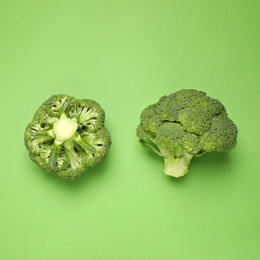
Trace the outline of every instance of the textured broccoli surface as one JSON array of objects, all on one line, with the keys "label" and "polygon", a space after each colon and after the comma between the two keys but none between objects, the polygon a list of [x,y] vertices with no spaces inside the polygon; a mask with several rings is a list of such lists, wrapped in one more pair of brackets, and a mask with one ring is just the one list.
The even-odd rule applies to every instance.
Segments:
[{"label": "textured broccoli surface", "polygon": [[184,176],[188,171],[190,163],[192,158],[200,156],[206,152],[210,152],[214,151],[221,152],[228,152],[236,146],[236,140],[238,131],[236,126],[228,116],[225,108],[218,100],[208,97],[204,92],[191,89],[184,89],[170,95],[161,97],[157,103],[150,105],[143,110],[140,117],[140,123],[137,128],[137,135],[142,145],[147,148],[153,151],[164,158],[164,170],[165,174],[176,177]]},{"label": "textured broccoli surface", "polygon": [[89,99],[84,99],[80,100],[67,95],[62,94],[52,96],[42,104],[35,114],[32,121],[27,127],[24,135],[25,145],[32,160],[43,169],[48,172],[56,174],[62,178],[70,179],[74,179],[78,177],[90,167],[100,162],[107,154],[111,144],[111,139],[110,134],[104,125],[105,117],[105,112],[97,102]]}]

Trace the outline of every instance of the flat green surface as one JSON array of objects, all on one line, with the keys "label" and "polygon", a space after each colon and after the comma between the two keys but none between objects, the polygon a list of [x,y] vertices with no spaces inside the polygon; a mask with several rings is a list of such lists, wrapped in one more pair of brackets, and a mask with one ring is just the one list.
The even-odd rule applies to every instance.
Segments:
[{"label": "flat green surface", "polygon": [[[158,0],[146,1],[128,0],[94,1],[86,0],[57,1],[1,0],[0,5],[0,32],[1,144],[0,148],[1,168],[0,195],[0,260],[88,259],[93,260],[109,259],[140,260],[248,260],[260,259],[260,181],[259,152],[260,44],[260,1],[224,0],[216,1],[206,0],[182,1]],[[174,92],[183,88],[193,88],[204,91],[224,104],[231,118],[239,128],[238,145],[233,151],[223,154],[215,153],[207,154],[193,161],[189,173],[181,179],[174,179],[163,174],[163,161],[141,147],[135,134],[141,111],[148,105],[158,101],[160,96]],[[53,94],[63,93],[80,98],[89,98],[98,101],[106,111],[106,125],[112,134],[113,143],[106,159],[75,181],[66,181],[43,171],[31,161],[23,143],[24,130],[38,107]]]}]

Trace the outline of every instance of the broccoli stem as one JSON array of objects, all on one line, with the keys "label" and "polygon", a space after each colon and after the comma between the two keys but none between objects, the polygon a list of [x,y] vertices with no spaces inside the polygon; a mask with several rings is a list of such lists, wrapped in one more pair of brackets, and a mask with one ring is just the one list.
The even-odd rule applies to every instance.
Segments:
[{"label": "broccoli stem", "polygon": [[188,172],[191,159],[193,158],[193,155],[188,154],[186,151],[183,151],[182,156],[180,157],[175,158],[170,152],[164,150],[162,151],[161,149],[161,152],[164,158],[164,171],[166,175],[172,176],[178,178],[185,175]]},{"label": "broccoli stem", "polygon": [[[141,144],[146,148],[154,152],[160,156],[164,158],[164,170],[165,174],[178,178],[185,175],[188,172],[191,159],[195,156],[188,154],[184,149],[183,151],[179,151],[175,156],[168,150],[164,148],[157,146],[159,148],[160,152],[156,150],[153,146],[142,139],[140,139]],[[150,140],[154,142],[154,141],[151,137]]]}]

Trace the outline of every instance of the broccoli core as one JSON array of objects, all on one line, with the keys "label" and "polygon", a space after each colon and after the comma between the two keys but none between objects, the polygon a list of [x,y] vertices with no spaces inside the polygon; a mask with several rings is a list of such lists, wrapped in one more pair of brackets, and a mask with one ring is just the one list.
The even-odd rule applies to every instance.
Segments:
[{"label": "broccoli core", "polygon": [[219,101],[208,96],[204,92],[191,89],[184,89],[170,95],[161,97],[157,103],[150,105],[143,110],[140,117],[140,123],[137,128],[137,135],[142,145],[160,156],[164,159],[164,170],[165,174],[175,177],[184,176],[189,170],[190,163],[193,158],[198,157],[205,153],[214,151],[219,152],[228,152],[236,146],[236,142],[238,130],[233,121],[229,118],[225,108]]},{"label": "broccoli core", "polygon": [[56,136],[56,139],[60,141],[66,141],[66,140],[71,138],[75,133],[78,127],[78,124],[74,121],[71,119],[69,119],[65,116],[62,117],[54,123],[53,129]]}]

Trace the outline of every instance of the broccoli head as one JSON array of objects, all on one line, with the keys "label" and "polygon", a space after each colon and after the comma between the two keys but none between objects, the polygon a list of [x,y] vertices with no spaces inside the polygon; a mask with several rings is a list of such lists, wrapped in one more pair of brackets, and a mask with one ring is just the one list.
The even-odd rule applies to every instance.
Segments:
[{"label": "broccoli head", "polygon": [[35,114],[32,121],[27,127],[24,136],[26,147],[32,160],[45,171],[56,174],[61,178],[74,179],[80,176],[88,168],[100,162],[106,156],[111,144],[111,139],[110,134],[104,125],[105,117],[105,112],[97,102],[89,99],[84,99],[80,100],[67,95],[62,94],[52,96],[42,104]]},{"label": "broccoli head", "polygon": [[238,131],[236,126],[229,117],[224,106],[217,100],[209,97],[204,92],[191,89],[184,89],[170,95],[161,97],[157,103],[150,105],[143,110],[140,117],[140,123],[137,128],[137,135],[142,145],[147,148],[153,151],[164,158],[164,172],[168,175],[178,177],[185,175],[188,172],[190,163],[192,158],[200,156],[206,152],[210,152],[214,151],[221,152],[228,152],[236,146],[236,140]]}]

